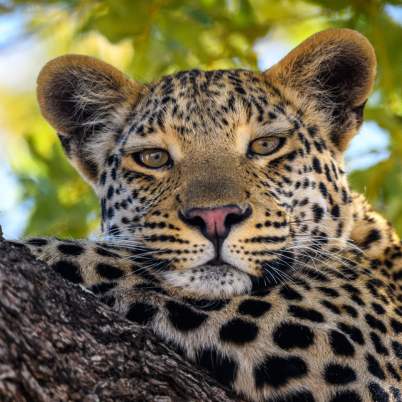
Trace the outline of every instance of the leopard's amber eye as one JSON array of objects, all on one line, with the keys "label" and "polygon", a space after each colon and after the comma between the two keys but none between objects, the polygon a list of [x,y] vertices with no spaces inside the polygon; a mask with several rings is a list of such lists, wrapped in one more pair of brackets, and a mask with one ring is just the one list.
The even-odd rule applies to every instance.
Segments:
[{"label": "leopard's amber eye", "polygon": [[285,142],[285,138],[277,137],[262,137],[252,141],[249,145],[249,154],[253,155],[269,155],[273,153],[279,149]]},{"label": "leopard's amber eye", "polygon": [[162,149],[147,149],[142,151],[133,153],[132,157],[136,163],[145,167],[153,169],[158,169],[166,166],[170,166],[172,162],[171,158],[168,152]]}]

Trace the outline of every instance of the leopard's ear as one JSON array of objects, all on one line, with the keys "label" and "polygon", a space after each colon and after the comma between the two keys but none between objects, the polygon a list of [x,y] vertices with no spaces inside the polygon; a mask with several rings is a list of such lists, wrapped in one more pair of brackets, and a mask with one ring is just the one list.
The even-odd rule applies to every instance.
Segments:
[{"label": "leopard's ear", "polygon": [[39,75],[37,82],[37,96],[42,114],[57,131],[67,155],[80,172],[92,185],[98,179],[99,168],[115,140],[128,113],[138,100],[142,89],[141,85],[131,80],[118,70],[110,65],[94,58],[81,55],[65,55],[52,60],[45,65]]},{"label": "leopard's ear", "polygon": [[356,31],[348,29],[330,29],[315,34],[303,42],[280,61],[264,73],[270,79],[297,90],[304,96],[309,96],[314,98],[319,109],[327,112],[332,125],[331,139],[341,150],[345,149],[348,142],[362,121],[363,108],[374,83],[376,71],[376,57],[372,46],[366,38]]}]

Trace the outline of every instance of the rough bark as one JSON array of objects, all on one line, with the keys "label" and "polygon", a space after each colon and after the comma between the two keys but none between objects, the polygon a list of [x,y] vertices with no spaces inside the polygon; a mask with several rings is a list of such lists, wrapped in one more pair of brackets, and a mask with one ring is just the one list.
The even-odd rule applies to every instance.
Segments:
[{"label": "rough bark", "polygon": [[86,402],[105,401],[209,401],[235,401],[235,397],[221,387],[205,373],[192,366],[171,350],[149,331],[122,319],[87,292],[64,281],[43,264],[34,259],[25,248],[17,247],[0,239],[0,401],[82,401]]}]

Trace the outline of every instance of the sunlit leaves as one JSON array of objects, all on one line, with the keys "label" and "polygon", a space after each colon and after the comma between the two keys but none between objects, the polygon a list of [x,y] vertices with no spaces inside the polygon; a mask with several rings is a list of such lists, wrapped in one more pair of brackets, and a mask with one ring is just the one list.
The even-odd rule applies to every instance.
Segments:
[{"label": "sunlit leaves", "polygon": [[76,174],[63,156],[60,144],[55,144],[45,157],[39,153],[32,136],[28,134],[27,143],[32,156],[43,170],[38,175],[31,175],[29,171],[19,173],[19,177],[24,189],[24,198],[35,200],[30,219],[25,232],[30,235],[52,235],[56,234],[74,237],[84,237],[97,226],[98,218],[96,211],[98,203],[95,196],[85,183]]}]

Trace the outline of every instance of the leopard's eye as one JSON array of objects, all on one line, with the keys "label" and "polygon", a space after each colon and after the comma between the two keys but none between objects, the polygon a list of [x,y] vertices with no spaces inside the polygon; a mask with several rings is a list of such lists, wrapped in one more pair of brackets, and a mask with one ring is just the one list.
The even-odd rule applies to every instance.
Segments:
[{"label": "leopard's eye", "polygon": [[253,141],[249,144],[249,148],[248,153],[252,155],[269,155],[273,153],[279,149],[285,142],[285,138],[281,137],[262,137]]},{"label": "leopard's eye", "polygon": [[171,158],[168,152],[162,149],[147,149],[142,151],[133,153],[132,156],[135,162],[142,166],[153,169],[158,169],[163,167],[170,166],[172,162]]}]

